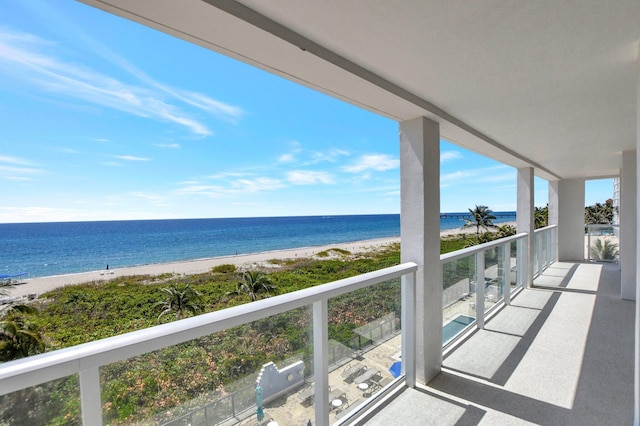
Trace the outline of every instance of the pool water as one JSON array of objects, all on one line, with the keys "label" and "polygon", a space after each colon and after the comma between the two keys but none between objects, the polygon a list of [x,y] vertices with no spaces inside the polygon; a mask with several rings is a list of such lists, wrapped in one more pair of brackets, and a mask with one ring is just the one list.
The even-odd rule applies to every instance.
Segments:
[{"label": "pool water", "polygon": [[458,315],[455,319],[443,326],[443,346],[449,342],[469,325],[476,320],[474,318],[469,316],[463,315]]}]

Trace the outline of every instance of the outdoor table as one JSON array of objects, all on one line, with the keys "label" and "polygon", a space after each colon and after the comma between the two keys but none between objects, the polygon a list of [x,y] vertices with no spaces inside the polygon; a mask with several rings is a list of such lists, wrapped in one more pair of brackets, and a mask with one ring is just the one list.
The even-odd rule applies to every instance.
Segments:
[{"label": "outdoor table", "polygon": [[340,399],[334,399],[331,403],[333,408],[339,408],[343,403],[344,402]]},{"label": "outdoor table", "polygon": [[368,390],[369,386],[367,383],[364,382],[359,384],[357,386],[359,390],[363,391],[363,396],[366,397],[370,396],[371,395],[367,393],[367,388]]}]

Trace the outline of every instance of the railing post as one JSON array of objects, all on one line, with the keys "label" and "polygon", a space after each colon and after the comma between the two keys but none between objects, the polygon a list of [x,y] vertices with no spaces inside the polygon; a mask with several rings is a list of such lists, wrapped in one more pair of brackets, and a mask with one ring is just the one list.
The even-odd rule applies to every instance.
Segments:
[{"label": "railing post", "polygon": [[502,246],[503,258],[503,293],[504,301],[505,305],[510,305],[511,301],[511,257],[510,253],[511,243],[506,243]]},{"label": "railing post", "polygon": [[328,301],[325,299],[313,303],[313,327],[314,375],[315,387],[314,391],[315,399],[315,425],[322,426],[329,426],[329,404],[328,361]]},{"label": "railing post", "polygon": [[476,253],[476,320],[479,329],[484,329],[485,293],[485,256],[484,249]]},{"label": "railing post", "polygon": [[552,264],[553,260],[553,228],[546,231],[547,233],[547,262],[546,260],[547,269]]},{"label": "railing post", "polygon": [[99,372],[99,367],[79,371],[80,390],[81,402],[82,420],[84,426],[101,426],[103,423],[102,414],[101,391]]},{"label": "railing post", "polygon": [[235,417],[237,413],[236,414],[235,403],[235,393],[232,393],[231,396],[231,404],[232,416],[234,416]]},{"label": "railing post", "polygon": [[590,261],[591,261],[591,249],[590,251],[591,243],[591,229],[590,225],[587,225],[587,260]]},{"label": "railing post", "polygon": [[524,279],[526,267],[525,262],[526,257],[524,254],[524,249],[525,245],[524,243],[524,239],[518,239],[516,243],[516,261],[517,265],[516,276],[516,283],[517,287],[524,287]]},{"label": "railing post", "polygon": [[405,375],[406,385],[410,388],[414,388],[416,383],[416,346],[415,342],[416,338],[416,330],[415,321],[416,309],[415,302],[416,304],[415,272],[405,275],[401,278],[402,320],[402,360],[401,367]]}]

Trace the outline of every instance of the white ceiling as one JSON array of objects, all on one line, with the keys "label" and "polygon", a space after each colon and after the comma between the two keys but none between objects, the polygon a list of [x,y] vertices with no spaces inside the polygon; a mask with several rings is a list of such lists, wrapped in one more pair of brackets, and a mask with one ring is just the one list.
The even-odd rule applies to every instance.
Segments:
[{"label": "white ceiling", "polygon": [[81,0],[95,6],[215,50],[398,121],[424,115],[439,121],[443,138],[517,167],[533,165],[537,174],[548,179],[580,177],[592,178],[618,175],[622,151],[636,148],[640,29],[640,0],[539,0],[535,1],[445,0],[366,0]]}]

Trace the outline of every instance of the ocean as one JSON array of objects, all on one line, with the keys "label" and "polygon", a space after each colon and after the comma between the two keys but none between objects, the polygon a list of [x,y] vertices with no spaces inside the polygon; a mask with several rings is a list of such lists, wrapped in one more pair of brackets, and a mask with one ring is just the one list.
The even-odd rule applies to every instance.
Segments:
[{"label": "ocean", "polygon": [[[108,265],[113,268],[215,257],[348,242],[396,236],[400,236],[400,216],[396,214],[381,215],[366,215],[199,219],[75,222],[0,224],[0,275],[26,272],[29,278],[91,271],[104,269]],[[463,213],[446,213],[441,216],[440,230],[459,228],[464,224]],[[496,212],[495,224],[515,220],[515,212]]]}]

